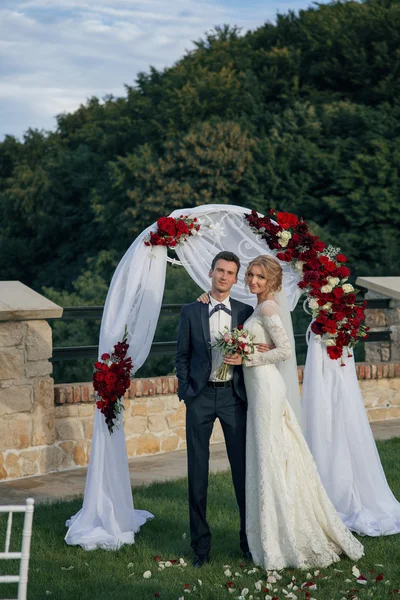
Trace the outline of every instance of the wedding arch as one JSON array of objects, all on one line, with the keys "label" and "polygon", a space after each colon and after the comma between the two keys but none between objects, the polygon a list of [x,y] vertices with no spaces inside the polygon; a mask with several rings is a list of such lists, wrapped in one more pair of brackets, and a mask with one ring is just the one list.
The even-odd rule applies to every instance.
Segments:
[{"label": "wedding arch", "polygon": [[[313,319],[307,333],[308,349],[304,376],[302,402],[300,400],[295,352],[292,359],[278,366],[286,382],[289,400],[301,424],[329,497],[346,525],[358,533],[375,536],[400,533],[400,506],[388,486],[371,431],[358,384],[353,356],[348,349],[366,332],[361,323],[363,311],[357,304],[352,286],[346,282],[349,272],[345,265],[346,257],[309,234],[307,226],[293,215],[278,212],[279,222],[239,206],[211,204],[176,211],[150,226],[137,237],[119,263],[111,282],[104,310],[100,333],[99,356],[109,352],[127,330],[128,355],[132,360],[134,373],[142,366],[149,354],[160,312],[164,290],[167,262],[179,263],[202,290],[209,290],[209,270],[213,257],[222,250],[231,250],[239,256],[242,266],[237,283],[231,290],[232,298],[254,305],[256,300],[245,289],[243,277],[248,261],[261,254],[269,254],[281,261],[283,272],[283,289],[278,298],[282,320],[293,345],[294,341],[290,313],[296,306],[303,292],[307,293],[305,304]],[[134,510],[123,427],[116,428],[111,436],[100,410],[96,410],[91,451],[82,509],[67,522],[66,542],[89,550],[94,548],[117,549],[124,543],[133,543],[140,526],[152,515],[146,511]],[[167,247],[173,247],[179,260],[168,258]],[[324,272],[323,279],[314,274]],[[339,319],[332,318],[336,309]],[[170,227],[174,218],[176,227]]]}]

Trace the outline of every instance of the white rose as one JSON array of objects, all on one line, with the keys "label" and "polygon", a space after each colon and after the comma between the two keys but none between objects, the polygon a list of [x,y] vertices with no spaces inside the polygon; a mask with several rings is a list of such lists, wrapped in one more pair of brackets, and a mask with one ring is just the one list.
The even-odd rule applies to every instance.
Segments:
[{"label": "white rose", "polygon": [[332,286],[328,285],[326,285],[321,287],[321,292],[324,293],[328,293],[332,292]]},{"label": "white rose", "polygon": [[349,293],[354,291],[354,289],[352,285],[350,284],[344,284],[342,287],[342,288],[345,293]]},{"label": "white rose", "polygon": [[303,269],[304,262],[300,261],[297,261],[295,264],[295,270],[299,271],[300,273],[301,271],[302,273]]},{"label": "white rose", "polygon": [[279,245],[284,248],[288,245],[288,240],[285,240],[281,238],[281,239],[278,240]]},{"label": "white rose", "polygon": [[325,345],[328,346],[334,346],[336,345],[336,341],[333,339],[329,339],[325,341]]},{"label": "white rose", "polygon": [[318,309],[319,305],[317,300],[314,298],[310,298],[308,302],[309,306],[312,310],[314,309]]},{"label": "white rose", "polygon": [[335,286],[339,284],[339,278],[335,277],[328,277],[327,280],[329,284],[330,285],[334,287]]},{"label": "white rose", "polygon": [[332,303],[331,302],[327,302],[326,304],[322,306],[322,310],[329,311],[331,309],[332,305]]},{"label": "white rose", "polygon": [[290,232],[285,230],[286,231],[279,232],[281,233],[280,237],[282,237],[284,239],[290,240],[292,236],[292,234]]}]

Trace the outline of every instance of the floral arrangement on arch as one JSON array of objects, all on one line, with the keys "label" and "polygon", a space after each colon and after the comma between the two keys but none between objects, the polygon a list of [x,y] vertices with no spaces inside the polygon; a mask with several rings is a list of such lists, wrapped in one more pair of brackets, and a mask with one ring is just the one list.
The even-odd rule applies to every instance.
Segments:
[{"label": "floral arrangement on arch", "polygon": [[130,386],[132,366],[132,359],[126,356],[129,346],[126,342],[127,340],[127,328],[126,325],[122,341],[117,343],[111,353],[103,353],[101,357],[101,361],[97,361],[94,365],[93,377],[92,377],[95,394],[96,406],[104,416],[110,435],[116,425],[118,428],[118,418],[124,408],[122,399],[125,393]]},{"label": "floral arrangement on arch", "polygon": [[307,302],[314,319],[311,325],[311,329],[319,340],[326,345],[329,356],[333,360],[341,358],[341,365],[344,366],[342,356],[345,347],[350,355],[349,349],[354,347],[359,340],[367,337],[368,327],[363,326],[365,302],[357,302],[356,291],[348,281],[350,270],[345,264],[347,260],[346,256],[340,252],[340,248],[328,246],[316,236],[311,235],[306,223],[291,213],[270,211],[268,216],[260,217],[255,210],[245,216],[253,231],[266,241],[270,249],[274,250],[278,259],[289,264],[303,276],[298,285],[307,296]]},{"label": "floral arrangement on arch", "polygon": [[148,246],[166,246],[170,248],[174,248],[186,240],[187,237],[198,234],[200,226],[196,218],[186,217],[182,215],[178,218],[168,217],[162,217],[157,220],[157,232],[150,232],[144,243]]}]

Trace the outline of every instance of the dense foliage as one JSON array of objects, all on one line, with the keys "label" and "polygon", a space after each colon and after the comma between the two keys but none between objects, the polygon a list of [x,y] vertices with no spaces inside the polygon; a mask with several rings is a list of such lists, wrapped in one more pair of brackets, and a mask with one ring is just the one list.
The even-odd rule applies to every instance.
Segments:
[{"label": "dense foliage", "polygon": [[[0,145],[0,279],[18,279],[62,304],[102,304],[115,265],[138,233],[159,217],[177,208],[208,203],[233,203],[266,212],[270,207],[293,212],[304,218],[319,237],[344,249],[354,274],[383,275],[397,274],[400,255],[397,239],[400,222],[400,0],[340,1],[278,16],[276,24],[268,23],[244,36],[235,28],[226,26],[212,31],[171,68],[139,74],[135,86],[127,86],[125,98],[91,99],[74,113],[59,115],[57,131],[50,133],[28,130],[22,142],[8,136]],[[90,332],[96,338],[98,325],[60,325],[55,338],[56,345],[87,341]],[[182,301],[182,290],[169,283],[170,300]],[[183,280],[189,299],[195,289]]]}]

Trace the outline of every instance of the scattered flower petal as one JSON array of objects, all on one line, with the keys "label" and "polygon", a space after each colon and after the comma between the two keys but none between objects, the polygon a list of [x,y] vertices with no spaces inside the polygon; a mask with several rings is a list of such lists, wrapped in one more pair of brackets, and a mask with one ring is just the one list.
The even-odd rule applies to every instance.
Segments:
[{"label": "scattered flower petal", "polygon": [[276,583],[276,578],[274,576],[270,575],[269,577],[268,575],[267,582],[268,583]]},{"label": "scattered flower petal", "polygon": [[148,570],[143,573],[143,578],[147,579],[151,578],[152,574],[150,570]]},{"label": "scattered flower petal", "polygon": [[70,565],[72,566],[66,567],[61,567],[61,570],[68,571],[69,571],[74,569],[74,566]]},{"label": "scattered flower petal", "polygon": [[356,582],[362,585],[366,585],[367,584],[367,580],[365,576],[361,575],[357,578]]},{"label": "scattered flower petal", "polygon": [[359,569],[355,566],[353,566],[352,569],[352,574],[357,578],[359,577],[361,573],[360,573]]},{"label": "scattered flower petal", "polygon": [[380,573],[375,579],[376,582],[381,581],[382,581],[384,577],[383,578],[383,573]]},{"label": "scattered flower petal", "polygon": [[168,568],[172,566],[172,562],[170,561],[166,561],[165,563],[165,567]]}]

